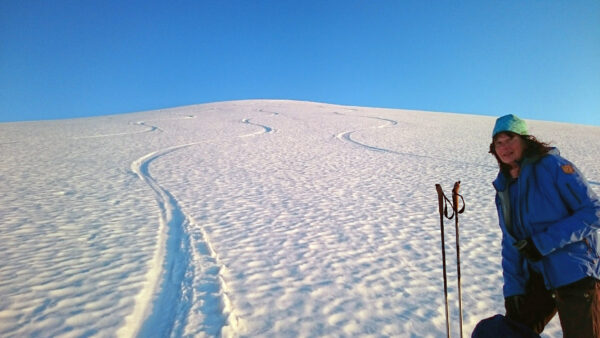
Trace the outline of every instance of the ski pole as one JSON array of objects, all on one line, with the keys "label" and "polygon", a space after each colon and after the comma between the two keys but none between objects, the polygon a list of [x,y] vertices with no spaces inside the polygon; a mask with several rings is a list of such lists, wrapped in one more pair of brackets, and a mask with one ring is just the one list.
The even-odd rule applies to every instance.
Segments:
[{"label": "ski pole", "polygon": [[[449,315],[449,309],[447,283],[447,277],[445,251],[444,226],[444,217],[448,219],[455,218],[456,243],[457,259],[458,298],[459,310],[460,337],[463,338],[462,301],[460,261],[459,232],[458,225],[458,214],[463,213],[465,208],[464,200],[462,196],[458,193],[460,185],[460,181],[456,181],[452,191],[452,202],[445,195],[440,185],[436,183],[436,188],[438,196],[441,230],[442,252],[443,266],[445,305],[447,337],[450,338]],[[451,205],[452,214],[448,215],[448,204]],[[459,197],[462,202],[462,207],[459,211]]]},{"label": "ski pole", "polygon": [[444,221],[444,202],[445,196],[441,187],[439,184],[436,184],[436,188],[438,196],[439,208],[440,219],[441,231],[441,244],[442,252],[443,274],[445,305],[446,328],[447,334],[447,338],[450,338],[449,312],[448,293],[447,281],[446,258],[445,254]]},{"label": "ski pole", "polygon": [[[457,268],[458,292],[459,318],[459,322],[460,334],[461,338],[463,337],[463,321],[462,302],[461,281],[460,258],[459,235],[459,227],[458,214],[464,212],[464,199],[458,193],[460,186],[460,181],[456,181],[454,185],[452,192],[453,203],[452,205],[454,213],[455,220],[456,242]],[[463,206],[461,210],[458,210],[459,200],[459,196],[463,203]]]}]

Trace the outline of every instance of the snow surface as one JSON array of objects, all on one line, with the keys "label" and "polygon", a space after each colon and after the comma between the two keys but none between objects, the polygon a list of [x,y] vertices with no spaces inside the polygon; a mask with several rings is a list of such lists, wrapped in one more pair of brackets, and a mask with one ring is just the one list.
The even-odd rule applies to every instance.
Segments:
[{"label": "snow surface", "polygon": [[[459,217],[464,327],[467,337],[479,320],[503,311],[500,241],[491,183],[497,172],[495,161],[488,151],[494,117],[341,106],[308,102],[256,100],[215,103],[122,115],[66,120],[0,124],[0,221],[0,337],[52,336],[57,337],[116,336],[369,337],[445,337],[445,323],[439,217],[435,184],[439,182],[447,193],[459,179],[467,210]],[[528,121],[533,134],[560,147],[563,155],[576,163],[598,191],[600,187],[600,127]],[[453,336],[459,334],[453,221],[445,220]],[[545,337],[561,336],[557,318],[546,328]]]}]

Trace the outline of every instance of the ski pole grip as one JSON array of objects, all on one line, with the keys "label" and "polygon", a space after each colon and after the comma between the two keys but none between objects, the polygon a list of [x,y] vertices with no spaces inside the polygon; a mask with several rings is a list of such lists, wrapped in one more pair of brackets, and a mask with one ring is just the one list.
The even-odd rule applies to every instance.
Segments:
[{"label": "ski pole grip", "polygon": [[458,190],[459,192],[460,185],[460,181],[456,181],[458,182],[455,182],[452,192],[453,206],[453,208],[455,212],[458,211],[459,197]]},{"label": "ski pole grip", "polygon": [[438,197],[439,207],[439,211],[440,215],[443,214],[443,201],[444,194],[442,188],[440,184],[436,184],[435,186],[437,191]]}]

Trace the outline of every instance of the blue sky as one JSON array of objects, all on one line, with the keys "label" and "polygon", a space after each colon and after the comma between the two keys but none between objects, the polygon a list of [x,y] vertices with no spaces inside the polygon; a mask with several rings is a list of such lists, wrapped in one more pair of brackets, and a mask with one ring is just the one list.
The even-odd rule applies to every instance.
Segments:
[{"label": "blue sky", "polygon": [[422,0],[407,1],[327,0],[232,1],[210,0],[189,1],[37,0],[0,0],[0,122],[65,118],[123,113],[209,102],[242,99],[296,99],[340,104],[494,115],[514,113],[524,118],[600,125],[600,0],[542,0],[470,1]]}]

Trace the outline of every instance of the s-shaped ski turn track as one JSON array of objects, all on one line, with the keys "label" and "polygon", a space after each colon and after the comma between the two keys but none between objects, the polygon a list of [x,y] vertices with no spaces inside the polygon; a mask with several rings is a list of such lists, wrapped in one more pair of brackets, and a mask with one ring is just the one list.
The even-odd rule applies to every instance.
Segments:
[{"label": "s-shaped ski turn track", "polygon": [[[127,317],[123,326],[118,332],[118,336],[125,337],[140,336],[180,337],[192,331],[196,334],[202,333],[212,336],[219,336],[225,326],[230,326],[230,331],[234,332],[238,330],[239,320],[233,308],[228,295],[228,288],[221,274],[223,265],[213,248],[206,233],[202,227],[194,223],[193,219],[183,211],[175,197],[168,191],[159,185],[149,172],[149,166],[151,162],[165,155],[181,149],[212,141],[202,141],[169,147],[147,154],[132,162],[131,169],[137,176],[153,190],[159,209],[158,247],[155,251],[146,276],[146,284],[136,297],[133,312]],[[202,303],[201,312],[204,317],[201,323],[195,323],[200,327],[186,328],[187,322],[191,307],[196,302]],[[258,126],[264,130],[248,134],[240,135],[239,138],[247,137],[274,132],[273,128],[251,122],[243,118],[242,123]],[[200,231],[195,237],[190,236],[190,227]]]},{"label": "s-shaped ski turn track", "polygon": [[[495,168],[497,167],[468,162],[452,160],[446,158],[415,154],[413,153],[405,153],[393,150],[373,146],[354,140],[351,136],[353,133],[364,130],[385,128],[397,125],[399,123],[394,120],[384,118],[368,116],[353,116],[356,117],[360,117],[384,121],[387,123],[377,126],[342,132],[336,135],[338,139],[349,142],[353,144],[367,149],[373,151],[398,155],[415,157],[448,162],[454,162],[466,165],[487,168]],[[334,112],[334,114],[342,116],[348,116],[338,112]]]},{"label": "s-shaped ski turn track", "polygon": [[265,133],[274,133],[275,131],[276,130],[268,126],[250,122],[250,119],[246,118],[241,121],[243,123],[260,127],[264,130],[260,130],[254,133],[247,134],[239,136],[240,137],[249,137],[259,135]]},{"label": "s-shaped ski turn track", "polygon": [[[356,130],[343,132],[335,136],[339,139],[348,141],[357,145],[374,151],[383,152],[396,153],[393,151],[389,150],[372,146],[362,143],[358,142],[351,138],[351,135],[356,132],[365,129],[359,129],[361,130]],[[362,117],[379,120],[387,122],[385,124],[373,127],[365,128],[368,129],[376,129],[390,127],[398,124],[398,122],[394,120],[376,117],[360,116]],[[337,112],[335,114],[344,116],[345,115]]]}]

